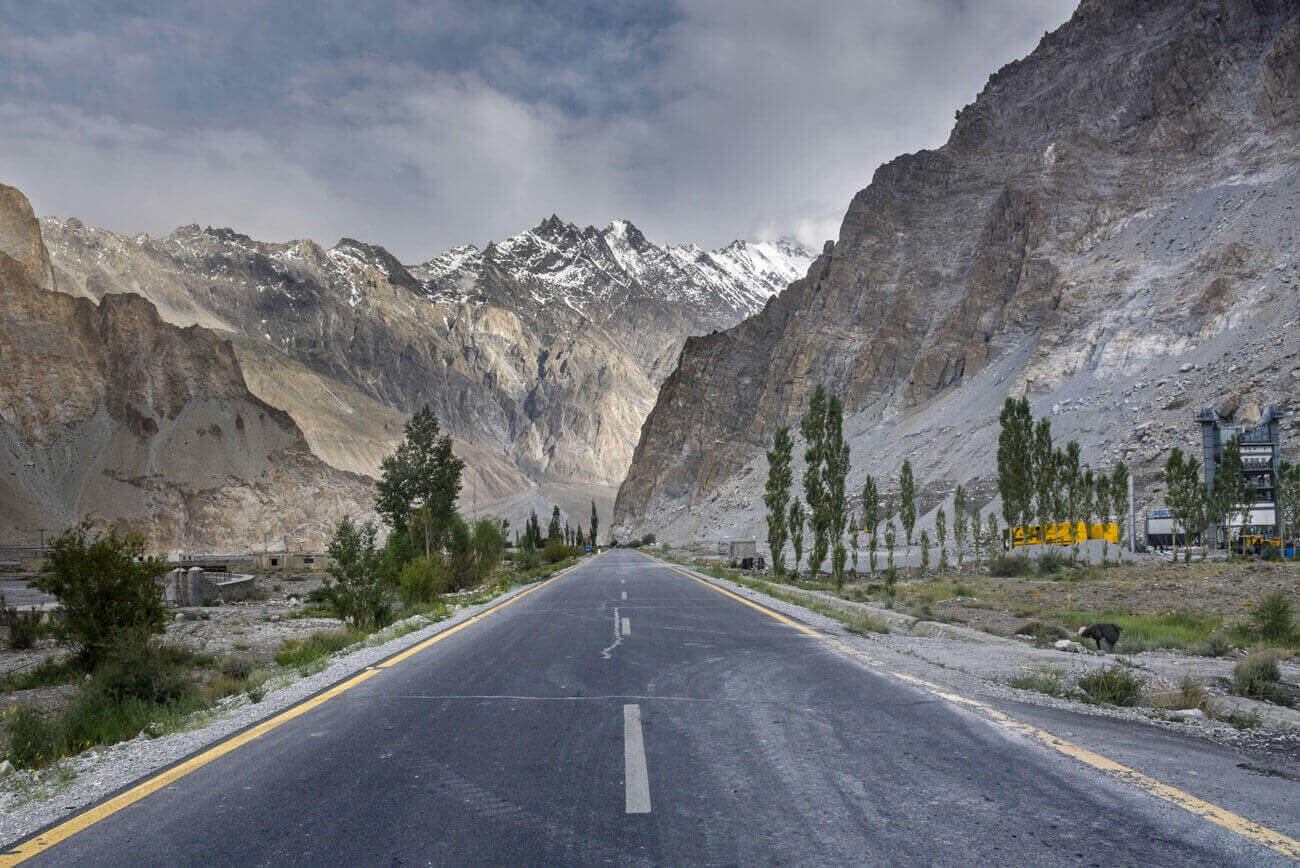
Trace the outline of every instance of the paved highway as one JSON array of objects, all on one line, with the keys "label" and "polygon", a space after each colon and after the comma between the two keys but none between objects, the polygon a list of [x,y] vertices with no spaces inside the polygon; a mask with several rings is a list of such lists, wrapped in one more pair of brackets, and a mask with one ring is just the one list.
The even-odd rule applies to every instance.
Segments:
[{"label": "paved highway", "polygon": [[838,652],[831,644],[641,554],[615,549],[369,678],[40,853],[36,862],[62,865],[429,864],[635,863],[656,864],[1262,864],[1280,857],[1254,843],[913,686],[873,671]]}]

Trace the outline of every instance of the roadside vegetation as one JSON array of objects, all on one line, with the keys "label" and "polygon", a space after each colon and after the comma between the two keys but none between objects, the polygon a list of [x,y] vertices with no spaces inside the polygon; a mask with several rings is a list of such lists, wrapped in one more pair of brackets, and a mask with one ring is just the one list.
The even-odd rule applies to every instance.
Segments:
[{"label": "roadside vegetation", "polygon": [[[409,420],[402,443],[383,463],[375,508],[387,527],[344,517],[328,544],[329,577],[291,617],[331,619],[335,625],[284,641],[266,660],[239,653],[209,654],[163,639],[169,618],[160,586],[167,565],[146,555],[143,538],[83,523],[57,536],[49,546],[46,568],[35,584],[60,603],[51,621],[0,604],[0,626],[10,647],[29,648],[48,637],[56,639],[62,653],[0,680],[0,691],[10,692],[65,685],[72,694],[52,708],[14,707],[0,709],[4,756],[17,768],[39,769],[91,748],[145,735],[153,737],[201,724],[219,703],[261,701],[271,686],[322,670],[334,655],[368,644],[380,644],[448,617],[455,607],[482,603],[512,586],[536,580],[573,564],[595,537],[599,521],[593,502],[588,528],[567,526],[556,507],[545,530],[534,512],[511,546],[508,523],[487,517],[469,522],[455,510],[463,464],[427,407]],[[184,613],[181,620],[207,620],[206,611]]]}]

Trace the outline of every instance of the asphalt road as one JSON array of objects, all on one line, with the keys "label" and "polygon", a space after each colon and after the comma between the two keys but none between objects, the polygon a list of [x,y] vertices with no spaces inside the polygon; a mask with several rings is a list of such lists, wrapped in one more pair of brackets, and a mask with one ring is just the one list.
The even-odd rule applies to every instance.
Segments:
[{"label": "asphalt road", "polygon": [[822,642],[638,553],[616,549],[197,770],[42,853],[36,861],[64,865],[428,864],[639,863],[672,864],[1263,864],[1277,856],[1206,821],[1004,730],[960,707],[854,663]]}]

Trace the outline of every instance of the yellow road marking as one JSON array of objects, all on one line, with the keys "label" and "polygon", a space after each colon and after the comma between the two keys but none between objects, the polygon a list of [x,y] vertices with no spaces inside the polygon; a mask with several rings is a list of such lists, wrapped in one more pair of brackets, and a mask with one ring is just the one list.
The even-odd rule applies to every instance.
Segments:
[{"label": "yellow road marking", "polygon": [[1300,861],[1300,841],[1213,804],[1088,749],[1011,716],[982,702],[954,694],[931,682],[892,669],[883,662],[836,639],[675,566],[669,566],[672,570],[802,632],[821,639],[841,653],[868,664],[874,669],[922,689],[945,700],[974,709],[987,719],[1009,730],[1030,738],[1064,755],[1089,766],[1269,849],[1291,860]]},{"label": "yellow road marking", "polygon": [[344,681],[245,730],[93,807],[46,831],[0,852],[0,868],[19,864],[177,781],[238,748],[329,701],[379,673],[381,669],[390,667],[508,606],[586,564],[589,560],[562,571],[541,583],[405,650],[370,669],[363,670]]}]

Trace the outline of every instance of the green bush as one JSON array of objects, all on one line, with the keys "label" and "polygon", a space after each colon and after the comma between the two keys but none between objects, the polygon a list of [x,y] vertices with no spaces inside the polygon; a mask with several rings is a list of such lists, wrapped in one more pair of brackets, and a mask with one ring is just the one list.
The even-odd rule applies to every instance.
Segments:
[{"label": "green bush", "polygon": [[1261,700],[1276,701],[1283,697],[1279,689],[1281,675],[1275,655],[1265,652],[1255,652],[1240,661],[1234,666],[1233,672],[1232,691],[1238,695]]},{"label": "green bush", "polygon": [[1227,654],[1233,649],[1234,645],[1229,637],[1222,631],[1215,631],[1204,639],[1197,642],[1190,649],[1193,654],[1209,657],[1221,657]]},{"label": "green bush", "polygon": [[328,553],[332,562],[329,571],[333,581],[327,586],[330,599],[337,612],[359,629],[372,630],[385,626],[392,618],[391,583],[386,580],[380,555],[376,547],[377,528],[372,521],[357,525],[350,517],[344,517],[337,525],[328,547]]},{"label": "green bush", "polygon": [[4,595],[0,593],[0,627],[4,628],[7,634],[6,641],[9,648],[13,650],[26,650],[32,648],[45,632],[45,626],[43,622],[43,613],[39,610],[20,611],[7,605]]},{"label": "green bush", "polygon": [[255,662],[250,658],[237,655],[227,655],[220,660],[219,667],[221,674],[234,679],[247,679],[255,669]]},{"label": "green bush", "polygon": [[555,564],[575,555],[576,551],[567,545],[561,540],[549,540],[546,544],[541,553],[543,561],[550,564]]},{"label": "green bush", "polygon": [[1028,577],[1033,571],[1032,565],[1028,558],[1022,555],[1010,555],[994,558],[990,564],[990,574],[996,577],[1011,578]]},{"label": "green bush", "polygon": [[429,558],[418,557],[408,563],[402,568],[399,579],[399,594],[404,605],[409,606],[432,602],[451,588],[452,578],[440,553],[433,553]]},{"label": "green bush", "polygon": [[1277,590],[1267,596],[1257,604],[1252,614],[1252,623],[1262,639],[1271,642],[1285,642],[1291,638],[1295,629],[1292,604],[1287,593],[1282,590]]},{"label": "green bush", "polygon": [[280,665],[304,669],[344,648],[362,641],[366,638],[366,634],[360,631],[338,629],[316,631],[303,639],[287,640],[275,653],[275,660]]},{"label": "green bush", "polygon": [[1141,697],[1143,682],[1125,666],[1117,664],[1105,669],[1099,670],[1079,678],[1077,682],[1078,687],[1092,702],[1126,707],[1136,705]]},{"label": "green bush", "polygon": [[59,637],[76,648],[87,669],[96,667],[127,637],[136,640],[162,633],[165,625],[165,608],[160,582],[167,566],[157,559],[144,557],[144,539],[135,535],[120,536],[114,528],[105,533],[92,533],[88,523],[82,523],[59,534],[50,544],[44,571],[34,583],[39,589],[56,597],[61,605],[56,628]]},{"label": "green bush", "polygon": [[1048,576],[1057,574],[1071,567],[1071,560],[1067,554],[1053,550],[1047,550],[1042,553],[1037,562],[1037,570],[1040,575]]},{"label": "green bush", "polygon": [[182,649],[153,642],[128,639],[115,649],[110,658],[96,670],[87,686],[87,690],[111,703],[120,703],[130,700],[139,700],[149,704],[161,705],[192,698],[198,686],[189,669],[193,655]]}]

